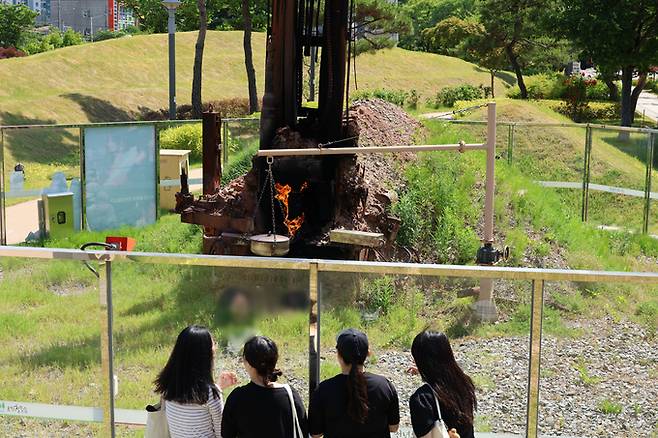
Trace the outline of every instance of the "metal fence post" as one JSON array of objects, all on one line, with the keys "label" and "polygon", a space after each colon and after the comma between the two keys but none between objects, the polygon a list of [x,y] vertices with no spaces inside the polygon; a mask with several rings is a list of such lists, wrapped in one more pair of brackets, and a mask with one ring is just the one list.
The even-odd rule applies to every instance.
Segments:
[{"label": "metal fence post", "polygon": [[515,126],[514,124],[510,124],[508,128],[508,144],[507,157],[508,165],[512,166],[513,158],[514,136]]},{"label": "metal fence post", "polygon": [[582,198],[581,218],[583,222],[587,222],[588,218],[588,197],[590,178],[590,161],[591,157],[592,135],[592,128],[588,125],[586,128],[586,133],[584,153],[583,183]]},{"label": "metal fence post", "polygon": [[544,280],[533,280],[532,302],[531,307],[530,330],[530,341],[529,364],[527,398],[526,438],[537,438],[538,434],[538,425],[539,403],[541,350],[544,290]]},{"label": "metal fence post", "polygon": [[101,316],[101,330],[100,334],[101,342],[101,352],[103,388],[103,422],[104,436],[115,438],[114,397],[115,391],[114,378],[113,355],[113,315],[112,292],[112,279],[111,260],[100,261],[98,272]]},{"label": "metal fence post", "polygon": [[310,310],[309,319],[309,331],[310,335],[309,340],[309,394],[310,396],[320,383],[320,361],[321,355],[320,351],[321,315],[321,286],[319,281],[318,268],[317,262],[311,262],[309,269],[309,306]]},{"label": "metal fence post", "polygon": [[652,177],[654,153],[655,133],[649,133],[648,136],[646,163],[645,188],[643,227],[643,234],[648,234],[649,228],[652,181]]},{"label": "metal fence post", "polygon": [[5,174],[4,169],[5,165],[4,154],[4,129],[0,129],[0,245],[7,245],[6,238],[6,222],[5,199]]}]

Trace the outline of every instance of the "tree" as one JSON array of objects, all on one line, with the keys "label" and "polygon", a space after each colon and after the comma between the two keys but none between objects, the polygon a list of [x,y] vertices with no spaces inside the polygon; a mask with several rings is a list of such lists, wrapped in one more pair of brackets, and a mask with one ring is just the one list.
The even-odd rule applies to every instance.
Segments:
[{"label": "tree", "polygon": [[33,27],[35,19],[38,14],[23,5],[9,5],[0,3],[0,47],[17,47],[24,33]]},{"label": "tree", "polygon": [[504,50],[496,45],[488,36],[483,25],[473,17],[464,19],[457,17],[449,17],[439,22],[433,27],[425,29],[422,33],[422,39],[430,51],[450,56],[455,56],[474,63],[490,71],[491,83],[491,95],[495,98],[495,76],[496,72],[507,67],[507,59]]},{"label": "tree", "polygon": [[[617,71],[621,71],[621,126],[631,126],[634,122],[637,100],[646,83],[649,67],[658,63],[658,3],[654,0],[589,0],[585,2],[577,2],[569,0],[560,0],[561,8],[559,15],[562,29],[594,62],[610,82]],[[633,87],[633,75],[638,72],[637,85]]]},{"label": "tree", "polygon": [[475,8],[476,0],[410,0],[402,5],[402,12],[409,18],[411,25],[407,30],[400,32],[400,38],[399,45],[404,48],[414,50],[429,50],[422,37],[422,30],[433,27],[439,22],[449,17],[454,16],[460,18],[465,18],[472,14]]},{"label": "tree", "polygon": [[397,34],[409,32],[411,28],[411,20],[403,13],[401,8],[387,0],[358,0],[355,4],[355,8],[353,20],[355,24],[354,31],[357,44],[356,50],[357,54],[367,51],[371,51],[394,46],[396,42],[391,38],[392,34]]},{"label": "tree", "polygon": [[536,46],[537,40],[546,34],[542,26],[543,18],[551,10],[551,0],[480,0],[479,7],[480,18],[488,36],[496,47],[503,49],[510,65],[515,72],[522,99],[527,99],[528,93],[524,80],[522,66],[524,62],[524,55],[531,52]]},{"label": "tree", "polygon": [[246,72],[248,81],[249,109],[250,113],[259,112],[259,106],[256,82],[256,76],[253,63],[252,44],[251,36],[252,30],[252,23],[250,5],[249,0],[242,0],[241,5],[244,29],[243,44]]},{"label": "tree", "polygon": [[201,118],[203,110],[202,107],[202,98],[201,94],[202,86],[202,68],[203,56],[207,26],[207,22],[206,5],[205,0],[197,0],[199,16],[199,30],[195,47],[195,54],[193,72],[192,94],[191,96],[193,118]]}]

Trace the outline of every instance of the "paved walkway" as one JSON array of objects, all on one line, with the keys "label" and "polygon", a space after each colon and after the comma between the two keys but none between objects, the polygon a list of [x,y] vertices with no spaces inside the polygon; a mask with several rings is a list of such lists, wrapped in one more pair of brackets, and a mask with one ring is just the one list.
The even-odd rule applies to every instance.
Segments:
[{"label": "paved walkway", "polygon": [[30,232],[38,232],[39,229],[37,199],[14,205],[6,208],[6,218],[7,244],[11,245],[24,242]]},{"label": "paved walkway", "polygon": [[636,109],[636,113],[640,115],[644,114],[647,118],[651,119],[655,122],[658,122],[658,95],[648,91],[642,91],[638,100]]}]

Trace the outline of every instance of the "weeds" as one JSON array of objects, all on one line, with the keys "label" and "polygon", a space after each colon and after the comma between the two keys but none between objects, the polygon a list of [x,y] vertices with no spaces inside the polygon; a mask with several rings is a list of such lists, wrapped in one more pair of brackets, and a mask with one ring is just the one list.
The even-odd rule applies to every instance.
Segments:
[{"label": "weeds", "polygon": [[604,399],[598,403],[597,407],[602,414],[611,415],[617,415],[621,413],[623,409],[622,405],[608,399]]}]

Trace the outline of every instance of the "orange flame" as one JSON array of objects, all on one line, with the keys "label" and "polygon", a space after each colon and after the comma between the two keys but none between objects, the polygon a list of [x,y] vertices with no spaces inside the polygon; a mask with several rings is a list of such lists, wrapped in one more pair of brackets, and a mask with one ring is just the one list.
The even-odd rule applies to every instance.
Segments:
[{"label": "orange flame", "polygon": [[[289,196],[292,191],[290,184],[283,185],[275,182],[275,188],[276,192],[275,198],[281,202],[282,204],[284,219],[283,221],[288,230],[291,239],[301,227],[304,222],[305,217],[303,213],[299,216],[293,219],[289,219]],[[304,181],[299,191],[300,192],[304,191],[308,187],[308,183]]]}]

